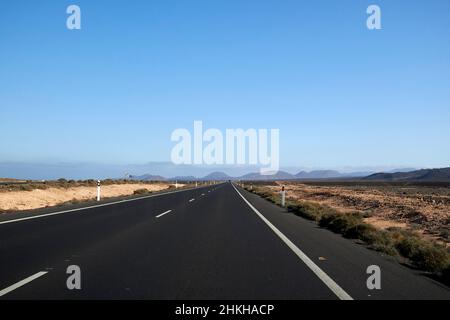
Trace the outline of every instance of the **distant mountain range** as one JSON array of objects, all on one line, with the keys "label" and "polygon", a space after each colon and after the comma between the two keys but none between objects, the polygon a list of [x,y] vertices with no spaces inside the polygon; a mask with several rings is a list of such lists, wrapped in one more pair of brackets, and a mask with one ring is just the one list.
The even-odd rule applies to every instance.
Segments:
[{"label": "distant mountain range", "polygon": [[[221,178],[225,180],[228,176],[235,177],[230,179],[238,179],[244,177],[249,178],[253,175],[259,179],[259,173],[248,174],[254,172],[259,172],[260,167],[245,165],[240,166],[226,165],[212,166],[192,165],[177,165],[167,162],[151,162],[143,164],[117,164],[54,162],[45,163],[9,162],[0,162],[0,177],[14,178],[25,180],[55,180],[61,178],[78,180],[89,179],[129,178],[132,173],[134,178],[139,177],[149,180],[173,179],[190,181],[214,174],[211,179]],[[287,166],[280,169],[288,173],[287,179],[291,179],[290,175],[300,179],[308,179],[361,177],[380,172],[388,173],[417,170],[417,168],[409,168],[400,169],[390,166],[333,167],[332,170],[322,170],[322,168],[311,169],[301,166]]]},{"label": "distant mountain range", "polygon": [[158,175],[144,174],[145,175],[136,176],[130,175],[129,178],[134,180],[151,181],[163,181],[167,180],[166,178]]},{"label": "distant mountain range", "polygon": [[250,173],[241,176],[235,177],[230,176],[223,172],[217,171],[200,178],[197,178],[193,176],[178,176],[170,178],[166,178],[156,175],[147,174],[138,176],[132,176],[129,178],[136,180],[141,180],[162,181],[167,180],[176,181],[174,180],[183,181],[191,181],[200,180],[205,181],[222,180],[247,180],[247,181],[279,180],[311,179],[319,179],[346,176],[336,171],[326,170],[320,170],[308,172],[303,171],[295,175],[280,170],[276,174],[270,175],[263,175],[258,172]]},{"label": "distant mountain range", "polygon": [[386,173],[376,173],[363,178],[364,180],[387,181],[425,181],[423,182],[429,181],[450,182],[450,167],[446,168],[432,169],[424,169],[406,172]]},{"label": "distant mountain range", "polygon": [[166,178],[159,175],[154,175],[148,174],[137,176],[130,176],[130,178],[135,180],[162,181],[213,181],[235,180],[250,181],[296,180],[332,179],[354,179],[380,181],[435,181],[450,182],[450,168],[443,168],[439,169],[426,169],[406,171],[408,169],[398,169],[398,171],[381,173],[361,172],[342,173],[335,170],[327,170],[301,171],[296,174],[292,174],[281,170],[272,175],[263,175],[258,172],[249,173],[237,177],[233,177],[223,172],[217,171],[200,178],[192,176],[178,176],[170,178]]},{"label": "distant mountain range", "polygon": [[276,174],[270,175],[261,175],[259,172],[255,173],[251,173],[235,178],[238,180],[250,180],[254,181],[261,180],[288,180],[295,179],[295,176],[287,172],[279,170]]},{"label": "distant mountain range", "polygon": [[211,173],[202,178],[204,179],[202,180],[208,180],[206,181],[215,180],[227,180],[234,179],[228,175],[227,174],[222,172],[217,171],[212,173]]}]

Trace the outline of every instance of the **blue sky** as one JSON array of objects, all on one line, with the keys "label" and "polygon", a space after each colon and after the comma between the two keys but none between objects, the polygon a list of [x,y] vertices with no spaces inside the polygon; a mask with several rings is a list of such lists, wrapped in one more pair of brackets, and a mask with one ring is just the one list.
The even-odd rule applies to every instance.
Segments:
[{"label": "blue sky", "polygon": [[[0,162],[90,162],[114,164],[142,163],[170,160],[170,133],[177,128],[192,128],[194,120],[202,120],[205,128],[280,128],[280,160],[282,166],[334,167],[347,166],[390,166],[441,167],[450,165],[450,1],[289,1],[248,0],[110,1],[17,1],[2,2],[0,13]],[[366,7],[374,2],[382,9],[382,30],[370,31],[366,28]],[[66,7],[71,4],[80,5],[82,13],[82,29],[73,31],[66,29]]]}]

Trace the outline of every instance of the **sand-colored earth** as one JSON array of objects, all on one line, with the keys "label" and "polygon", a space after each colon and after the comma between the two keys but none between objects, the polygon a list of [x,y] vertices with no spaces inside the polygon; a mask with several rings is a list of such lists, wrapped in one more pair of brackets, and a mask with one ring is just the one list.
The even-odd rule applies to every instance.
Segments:
[{"label": "sand-colored earth", "polygon": [[[330,206],[342,212],[361,211],[370,217],[366,221],[380,228],[397,227],[411,227],[440,237],[448,242],[450,217],[450,188],[436,187],[394,186],[329,186],[295,183],[284,183],[288,198],[310,201]],[[268,186],[274,191],[278,191],[281,186]]]},{"label": "sand-colored earth", "polygon": [[[80,187],[62,188],[56,188],[54,187],[42,190],[38,189],[30,191],[13,191],[0,193],[0,210],[12,210],[14,211],[35,209],[49,206],[53,206],[70,201],[75,200],[83,201],[84,200],[91,200],[96,198],[97,191],[97,187],[92,187],[78,186]],[[168,189],[170,185],[166,183],[151,184],[139,183],[133,183],[131,184],[120,184],[101,186],[101,194],[102,198],[114,197],[132,195],[136,189],[146,189],[152,192]]]}]

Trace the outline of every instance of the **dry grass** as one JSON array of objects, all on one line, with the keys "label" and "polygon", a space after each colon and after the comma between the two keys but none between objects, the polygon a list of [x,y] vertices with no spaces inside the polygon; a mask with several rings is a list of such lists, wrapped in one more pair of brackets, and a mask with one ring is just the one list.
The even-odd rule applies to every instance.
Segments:
[{"label": "dry grass", "polygon": [[[286,186],[288,199],[303,201],[307,201],[332,208],[342,212],[359,212],[364,215],[366,222],[382,229],[396,227],[415,230],[422,233],[430,239],[438,240],[443,243],[450,244],[450,188],[446,187],[418,186],[404,186],[386,185],[382,186],[364,185],[321,185],[294,183],[289,182]],[[279,185],[266,186],[272,191],[277,191],[281,189]]]},{"label": "dry grass", "polygon": [[[419,269],[436,274],[443,282],[449,284],[450,260],[450,254],[447,248],[444,244],[429,240],[420,233],[407,228],[403,228],[388,226],[384,230],[366,222],[370,213],[366,211],[357,210],[353,207],[340,210],[327,204],[302,200],[298,195],[289,197],[286,204],[289,211],[304,218],[317,222],[320,226],[342,235],[347,238],[356,239],[366,244],[369,248],[394,256],[401,256],[407,259]],[[274,203],[279,204],[279,187],[271,186],[256,186],[251,189],[247,188],[247,190],[257,194]]]},{"label": "dry grass", "polygon": [[[74,203],[95,199],[97,191],[96,182],[92,183],[91,181],[81,182],[60,182],[50,183],[40,188],[36,188],[31,184],[26,184],[25,190],[15,188],[15,191],[6,191],[0,192],[0,211],[5,212],[13,211],[28,210],[65,204]],[[149,193],[164,190],[170,188],[169,183],[156,183],[130,182],[117,184],[107,181],[106,183],[102,182],[101,193],[102,198],[106,198],[133,195],[137,190],[138,194]]]}]

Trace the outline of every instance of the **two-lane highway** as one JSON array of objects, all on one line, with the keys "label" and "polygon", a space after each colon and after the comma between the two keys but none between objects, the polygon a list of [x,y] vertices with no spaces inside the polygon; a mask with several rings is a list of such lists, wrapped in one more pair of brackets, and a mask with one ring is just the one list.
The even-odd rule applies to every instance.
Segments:
[{"label": "two-lane highway", "polygon": [[[87,209],[33,217],[33,219],[0,222],[0,299],[267,299],[329,299],[412,298],[450,299],[450,292],[447,288],[367,249],[317,226],[228,183],[154,196],[136,200],[92,207]],[[382,289],[377,291],[368,290],[366,284],[366,267],[373,264],[380,265],[382,272]],[[68,290],[66,268],[71,265],[79,266],[81,270],[81,290]]]}]

